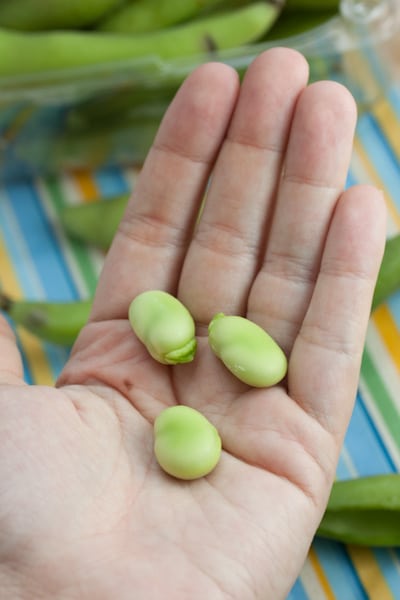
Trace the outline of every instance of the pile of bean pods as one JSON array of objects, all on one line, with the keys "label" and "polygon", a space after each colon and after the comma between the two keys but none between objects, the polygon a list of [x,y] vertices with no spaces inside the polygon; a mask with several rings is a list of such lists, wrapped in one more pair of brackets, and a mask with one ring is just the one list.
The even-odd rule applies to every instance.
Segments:
[{"label": "pile of bean pods", "polygon": [[[337,15],[339,0],[231,0],[0,0],[0,118],[7,133],[7,145],[1,165],[0,176],[19,177],[21,173],[28,176],[84,168],[95,169],[112,165],[142,165],[170,101],[183,81],[194,68],[210,60],[230,63],[242,77],[255,55],[271,45],[277,45],[276,39],[302,32]],[[310,79],[328,78],[333,59],[310,56]],[[337,73],[337,57],[334,52],[335,77]]]},{"label": "pile of bean pods", "polygon": [[[270,32],[273,36],[292,35],[294,26],[299,32],[327,19],[338,11],[338,0],[327,0],[322,4],[316,0],[259,1],[241,0],[117,0],[37,0],[1,0],[0,5],[0,76],[7,76],[60,71],[64,69],[103,64],[109,62],[155,56],[166,59],[196,55],[215,55],[216,51],[235,48],[265,39]],[[275,26],[279,21],[279,28],[274,32]]]}]

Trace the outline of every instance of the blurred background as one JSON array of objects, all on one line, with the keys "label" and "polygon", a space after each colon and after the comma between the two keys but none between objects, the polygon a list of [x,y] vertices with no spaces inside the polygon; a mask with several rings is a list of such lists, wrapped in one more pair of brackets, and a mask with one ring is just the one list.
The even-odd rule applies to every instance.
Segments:
[{"label": "blurred background", "polygon": [[[16,332],[24,362],[25,381],[52,386],[67,359],[74,339],[87,316],[104,257],[163,114],[181,82],[194,67],[210,59],[223,61],[237,69],[241,77],[257,53],[274,45],[297,47],[309,61],[312,80],[331,78],[347,85],[358,103],[359,117],[347,184],[372,183],[383,189],[388,207],[387,250],[368,331],[356,404],[338,467],[338,480],[400,471],[400,17],[400,0],[290,0],[254,2],[243,0],[168,0],[100,0],[84,3],[72,0],[1,0],[0,11],[0,305]],[[396,548],[360,547],[317,537],[288,600],[400,600],[400,551]]]}]

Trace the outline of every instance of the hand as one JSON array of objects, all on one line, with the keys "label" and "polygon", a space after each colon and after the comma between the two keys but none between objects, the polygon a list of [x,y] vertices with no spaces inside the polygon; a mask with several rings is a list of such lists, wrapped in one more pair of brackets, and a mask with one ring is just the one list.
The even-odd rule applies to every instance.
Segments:
[{"label": "hand", "polygon": [[[343,190],[351,153],[356,111],[352,96],[334,81],[307,85],[307,64],[301,55],[289,49],[273,49],[259,56],[252,64],[240,89],[236,73],[224,64],[209,63],[195,70],[182,86],[163,120],[101,274],[91,318],[79,337],[55,389],[24,385],[21,364],[12,335],[4,320],[1,331],[0,458],[0,583],[4,600],[21,598],[151,600],[285,599],[301,569],[327,501],[345,431],[353,406],[372,295],[385,241],[385,209],[381,194],[369,185]],[[208,349],[207,326],[215,312],[246,315],[267,330],[282,347],[290,360],[286,382],[271,389],[251,389],[236,380]],[[225,448],[219,465],[208,477],[192,482],[177,481],[162,472],[153,457],[152,423],[162,408],[179,402],[203,412],[218,428]],[[127,320],[128,303],[142,290],[164,289],[181,298],[197,321],[198,351],[193,363],[169,367],[156,363],[137,340]],[[210,175],[211,181],[201,221],[195,223]]]}]

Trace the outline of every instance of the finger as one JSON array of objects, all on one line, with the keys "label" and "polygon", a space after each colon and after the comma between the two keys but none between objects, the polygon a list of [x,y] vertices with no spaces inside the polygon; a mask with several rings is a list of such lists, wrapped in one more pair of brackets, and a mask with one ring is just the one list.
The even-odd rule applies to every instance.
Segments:
[{"label": "finger", "polygon": [[289,351],[303,319],[314,285],[328,229],[336,203],[343,189],[350,161],[356,117],[355,103],[349,92],[342,86],[333,82],[319,82],[309,86],[300,96],[293,121],[277,203],[265,257],[249,299],[249,316],[258,322],[277,339],[285,351]]},{"label": "finger", "polygon": [[121,224],[110,249],[100,278],[92,315],[93,320],[120,318],[126,317],[130,301],[138,293],[147,289],[156,288],[174,291],[186,248],[214,160],[224,135],[236,100],[238,89],[238,77],[234,70],[224,64],[210,63],[200,67],[192,73],[184,83],[166,113],[152,147],[148,155]]},{"label": "finger", "polygon": [[17,346],[15,335],[12,329],[6,319],[0,315],[0,384],[21,384],[23,376],[23,369],[21,356]]},{"label": "finger", "polygon": [[235,112],[216,164],[202,217],[197,228],[185,261],[179,288],[179,295],[190,308],[199,323],[207,324],[217,311],[239,313],[246,308],[248,291],[255,274],[280,172],[292,115],[298,95],[307,83],[308,67],[304,58],[294,50],[278,48],[267,51],[256,58],[246,73]]},{"label": "finger", "polygon": [[289,393],[305,411],[312,415],[327,429],[341,439],[350,416],[357,387],[361,360],[373,293],[385,243],[386,225],[386,213],[382,194],[372,187],[361,186],[350,189],[344,193],[339,202],[334,214],[321,264],[321,268],[307,313],[290,357],[288,376]]}]

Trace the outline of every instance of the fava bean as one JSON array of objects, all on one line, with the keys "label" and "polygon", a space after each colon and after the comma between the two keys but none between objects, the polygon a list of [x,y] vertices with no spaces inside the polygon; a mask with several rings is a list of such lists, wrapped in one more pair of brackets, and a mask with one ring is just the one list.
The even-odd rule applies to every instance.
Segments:
[{"label": "fava bean", "polygon": [[243,382],[254,387],[268,387],[276,384],[285,376],[287,369],[287,360],[282,350],[267,332],[250,320],[239,316],[227,316],[222,313],[218,313],[209,324],[209,342],[212,349],[217,356],[234,375]]},{"label": "fava bean", "polygon": [[221,440],[215,427],[198,411],[187,406],[179,405],[170,407],[160,413],[154,424],[154,433],[155,437],[154,450],[157,461],[164,471],[177,478],[187,480],[197,479],[210,473],[215,467],[220,459],[221,449]]},{"label": "fava bean", "polygon": [[192,317],[184,305],[176,298],[165,291],[151,290],[142,293],[135,297],[129,306],[129,317],[130,323],[135,333],[154,359],[163,364],[173,364],[190,362],[194,357],[197,345],[195,334],[195,325]]}]

